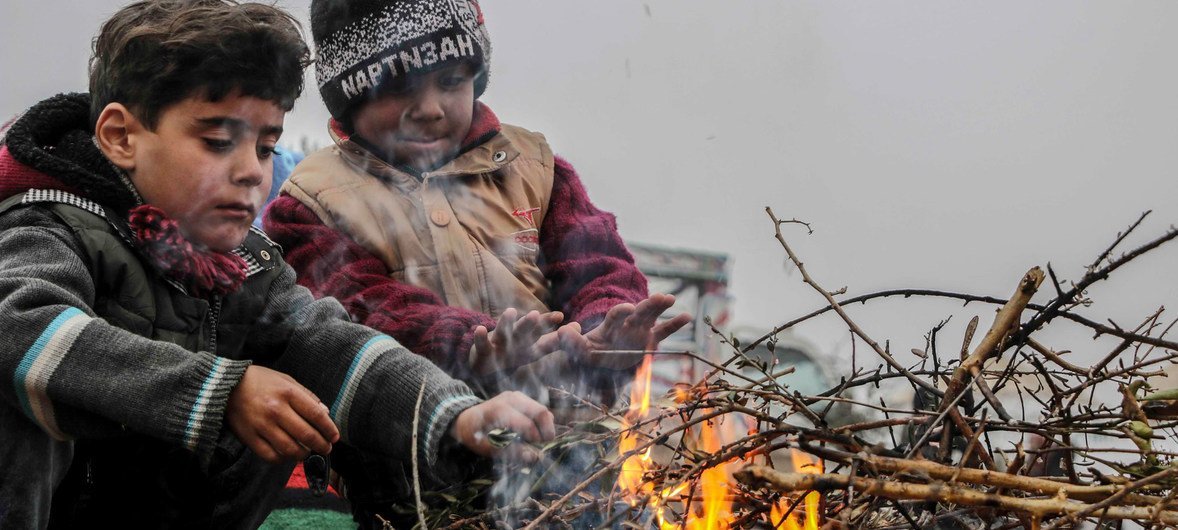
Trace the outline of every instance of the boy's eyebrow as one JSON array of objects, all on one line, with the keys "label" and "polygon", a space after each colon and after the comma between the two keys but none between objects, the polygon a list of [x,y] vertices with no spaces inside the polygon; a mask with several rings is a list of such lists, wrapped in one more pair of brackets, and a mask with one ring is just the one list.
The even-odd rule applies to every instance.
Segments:
[{"label": "boy's eyebrow", "polygon": [[[215,117],[201,118],[195,121],[206,128],[219,127],[223,127],[235,131],[239,131],[248,129],[248,122],[240,119],[223,116],[213,116]],[[270,125],[262,128],[259,132],[261,136],[274,135],[281,135],[283,131],[283,127],[279,125]]]}]

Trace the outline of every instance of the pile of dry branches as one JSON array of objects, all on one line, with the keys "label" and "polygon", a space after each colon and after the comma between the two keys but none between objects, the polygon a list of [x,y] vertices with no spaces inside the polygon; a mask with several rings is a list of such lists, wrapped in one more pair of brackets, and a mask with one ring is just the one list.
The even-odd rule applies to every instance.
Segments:
[{"label": "pile of dry branches", "polygon": [[[825,528],[1058,528],[1080,526],[1083,521],[1114,528],[1129,520],[1146,527],[1178,525],[1178,469],[1168,448],[1178,417],[1178,390],[1166,391],[1163,368],[1177,363],[1178,343],[1165,337],[1175,322],[1164,320],[1162,307],[1131,328],[1090,320],[1075,310],[1091,305],[1086,289],[1177,236],[1175,228],[1135,249],[1118,252],[1128,235],[1138,229],[1145,215],[1126,230],[1074,281],[1062,281],[1050,267],[1030,269],[1007,298],[922,290],[887,291],[841,300],[815,282],[783,235],[783,228],[804,222],[780,220],[767,208],[783,250],[809,286],[822,296],[827,306],[782,325],[750,345],[721,337],[729,354],[725,360],[698,358],[712,368],[704,380],[653,400],[650,410],[639,415],[634,408],[602,412],[600,421],[578,425],[544,450],[549,459],[521,471],[538,476],[514,501],[475,515],[449,511],[430,526],[558,528],[787,528],[791,514],[805,510],[804,495],[819,491],[822,502],[810,506]],[[780,382],[793,368],[750,355],[762,343],[772,348],[779,333],[831,311],[839,316],[860,344],[866,345],[881,362],[871,370],[853,365],[835,387],[815,395],[802,395]],[[947,298],[996,308],[991,325],[982,333],[976,316],[961,337],[943,337],[946,320],[927,333],[925,348],[913,350],[915,363],[906,365],[849,317],[843,306],[898,296]],[[1067,360],[1080,355],[1052,349],[1042,330],[1055,323],[1088,331],[1094,345],[1113,344],[1085,366]],[[544,493],[537,485],[560,464],[560,455],[578,446],[596,448],[596,461],[558,489]],[[726,506],[720,516],[703,514],[707,487],[720,469]],[[784,465],[793,450],[822,460],[825,472],[798,472]],[[883,395],[894,397],[899,386],[907,389],[905,402],[889,404]],[[625,474],[638,479],[639,487],[617,486]],[[1031,303],[1035,295],[1051,297],[1046,303]],[[717,445],[716,431],[732,434]]]}]

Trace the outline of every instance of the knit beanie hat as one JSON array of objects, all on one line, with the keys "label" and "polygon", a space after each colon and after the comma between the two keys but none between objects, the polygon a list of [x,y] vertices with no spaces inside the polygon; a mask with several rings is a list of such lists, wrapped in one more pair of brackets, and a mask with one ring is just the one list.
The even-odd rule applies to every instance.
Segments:
[{"label": "knit beanie hat", "polygon": [[311,30],[316,49],[316,73],[321,95],[332,117],[347,124],[350,111],[379,92],[381,85],[401,76],[426,72],[466,61],[481,65],[475,81],[475,98],[480,97],[486,87],[491,48],[482,13],[477,0],[313,0],[310,9]]}]

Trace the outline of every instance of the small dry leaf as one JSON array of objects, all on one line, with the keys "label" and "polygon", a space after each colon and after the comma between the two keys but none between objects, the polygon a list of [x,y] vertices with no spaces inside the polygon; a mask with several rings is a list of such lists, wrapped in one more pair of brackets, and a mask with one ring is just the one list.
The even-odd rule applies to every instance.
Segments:
[{"label": "small dry leaf", "polygon": [[506,429],[493,429],[487,433],[489,443],[494,447],[499,448],[503,448],[518,440],[519,434],[513,431]]},{"label": "small dry leaf", "polygon": [[967,326],[963,341],[961,352],[961,358],[964,360],[968,354],[969,347],[972,341],[979,323],[979,316],[974,316]]}]

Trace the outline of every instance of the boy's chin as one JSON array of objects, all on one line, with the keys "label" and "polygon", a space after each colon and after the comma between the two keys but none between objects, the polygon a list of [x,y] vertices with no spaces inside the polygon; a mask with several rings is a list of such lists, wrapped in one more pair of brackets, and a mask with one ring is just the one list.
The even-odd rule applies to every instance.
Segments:
[{"label": "boy's chin", "polygon": [[205,250],[217,253],[227,253],[239,247],[244,241],[250,228],[246,227],[242,229],[230,231],[224,230],[216,234],[196,238],[196,243]]},{"label": "boy's chin", "polygon": [[398,157],[403,165],[419,173],[423,173],[439,169],[455,157],[458,153],[449,150],[445,151],[422,153],[415,153],[409,156],[404,156]]}]

